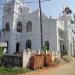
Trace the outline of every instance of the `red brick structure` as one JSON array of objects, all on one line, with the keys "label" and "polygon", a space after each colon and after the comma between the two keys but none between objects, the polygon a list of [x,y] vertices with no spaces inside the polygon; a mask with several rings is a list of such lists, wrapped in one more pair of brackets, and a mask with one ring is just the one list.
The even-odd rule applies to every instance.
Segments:
[{"label": "red brick structure", "polygon": [[51,55],[49,54],[45,55],[47,54],[42,54],[40,55],[35,55],[31,57],[30,62],[31,69],[33,69],[33,70],[41,68],[45,66],[48,67],[48,66],[52,66],[53,64]]},{"label": "red brick structure", "polygon": [[31,67],[33,70],[41,68],[44,66],[44,55],[35,55],[31,57],[30,62]]}]

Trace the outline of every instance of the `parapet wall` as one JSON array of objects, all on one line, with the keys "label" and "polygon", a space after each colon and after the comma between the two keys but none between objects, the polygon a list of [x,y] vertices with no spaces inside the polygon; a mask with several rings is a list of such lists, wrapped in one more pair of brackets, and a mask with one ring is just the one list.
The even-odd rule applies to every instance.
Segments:
[{"label": "parapet wall", "polygon": [[17,54],[9,55],[7,54],[3,56],[2,61],[2,65],[9,67],[9,66],[16,67],[20,67],[18,66],[23,67],[30,67],[30,60],[32,56],[39,55],[39,56],[42,55],[47,55],[47,54],[51,55],[52,62],[53,62],[55,58],[60,58],[60,54],[57,52],[48,51],[47,53],[47,51],[45,52],[36,51],[24,50],[22,54]]}]

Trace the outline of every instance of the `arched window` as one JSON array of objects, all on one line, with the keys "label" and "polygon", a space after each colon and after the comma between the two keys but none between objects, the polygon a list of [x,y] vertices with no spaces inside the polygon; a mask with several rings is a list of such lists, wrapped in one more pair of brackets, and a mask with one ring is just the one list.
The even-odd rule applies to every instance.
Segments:
[{"label": "arched window", "polygon": [[9,23],[7,22],[6,21],[5,30],[5,31],[9,31],[10,29]]},{"label": "arched window", "polygon": [[17,22],[17,32],[22,32],[22,24],[19,20],[19,22]]},{"label": "arched window", "polygon": [[46,40],[45,45],[47,48],[48,51],[49,49],[49,41],[47,41]]},{"label": "arched window", "polygon": [[30,21],[28,21],[26,25],[26,32],[31,32],[32,30],[32,22]]},{"label": "arched window", "polygon": [[29,49],[27,48],[31,49],[31,43],[32,45],[31,40],[27,40],[26,43],[26,49]]}]

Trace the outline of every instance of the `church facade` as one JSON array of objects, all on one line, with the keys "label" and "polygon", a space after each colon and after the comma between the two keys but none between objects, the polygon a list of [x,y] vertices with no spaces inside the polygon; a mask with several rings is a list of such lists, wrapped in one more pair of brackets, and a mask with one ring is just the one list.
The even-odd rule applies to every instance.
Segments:
[{"label": "church facade", "polygon": [[[5,5],[3,9],[3,14],[2,25],[1,40],[2,42],[6,42],[7,44],[7,53],[10,54],[21,52],[24,52],[22,51],[28,48],[35,50],[36,50],[40,49],[41,51],[41,35],[40,28],[41,30],[40,25],[40,16],[38,8],[36,11],[32,12],[30,12],[30,9],[25,6],[23,2],[20,1],[22,0],[12,0],[6,4]],[[57,51],[61,53],[66,52],[70,55],[73,56],[75,55],[75,26],[74,19],[75,21],[75,17],[74,15],[72,19],[72,12],[70,8],[69,7],[65,7],[62,12],[63,16],[58,19],[56,19],[48,18],[42,11],[42,34],[43,46],[46,45],[47,45],[48,50],[55,51]]]}]

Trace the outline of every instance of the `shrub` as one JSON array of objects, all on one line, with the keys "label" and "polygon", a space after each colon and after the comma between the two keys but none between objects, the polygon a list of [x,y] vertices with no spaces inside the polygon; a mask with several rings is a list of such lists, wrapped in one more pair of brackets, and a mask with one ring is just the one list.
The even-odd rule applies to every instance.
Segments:
[{"label": "shrub", "polygon": [[66,55],[67,56],[63,56],[62,58],[65,62],[70,63],[73,59],[70,57]]},{"label": "shrub", "polygon": [[55,58],[54,63],[57,64],[64,64],[65,62],[63,59],[59,58]]},{"label": "shrub", "polygon": [[48,48],[45,44],[43,47],[43,51],[46,51],[47,50],[48,52]]}]

